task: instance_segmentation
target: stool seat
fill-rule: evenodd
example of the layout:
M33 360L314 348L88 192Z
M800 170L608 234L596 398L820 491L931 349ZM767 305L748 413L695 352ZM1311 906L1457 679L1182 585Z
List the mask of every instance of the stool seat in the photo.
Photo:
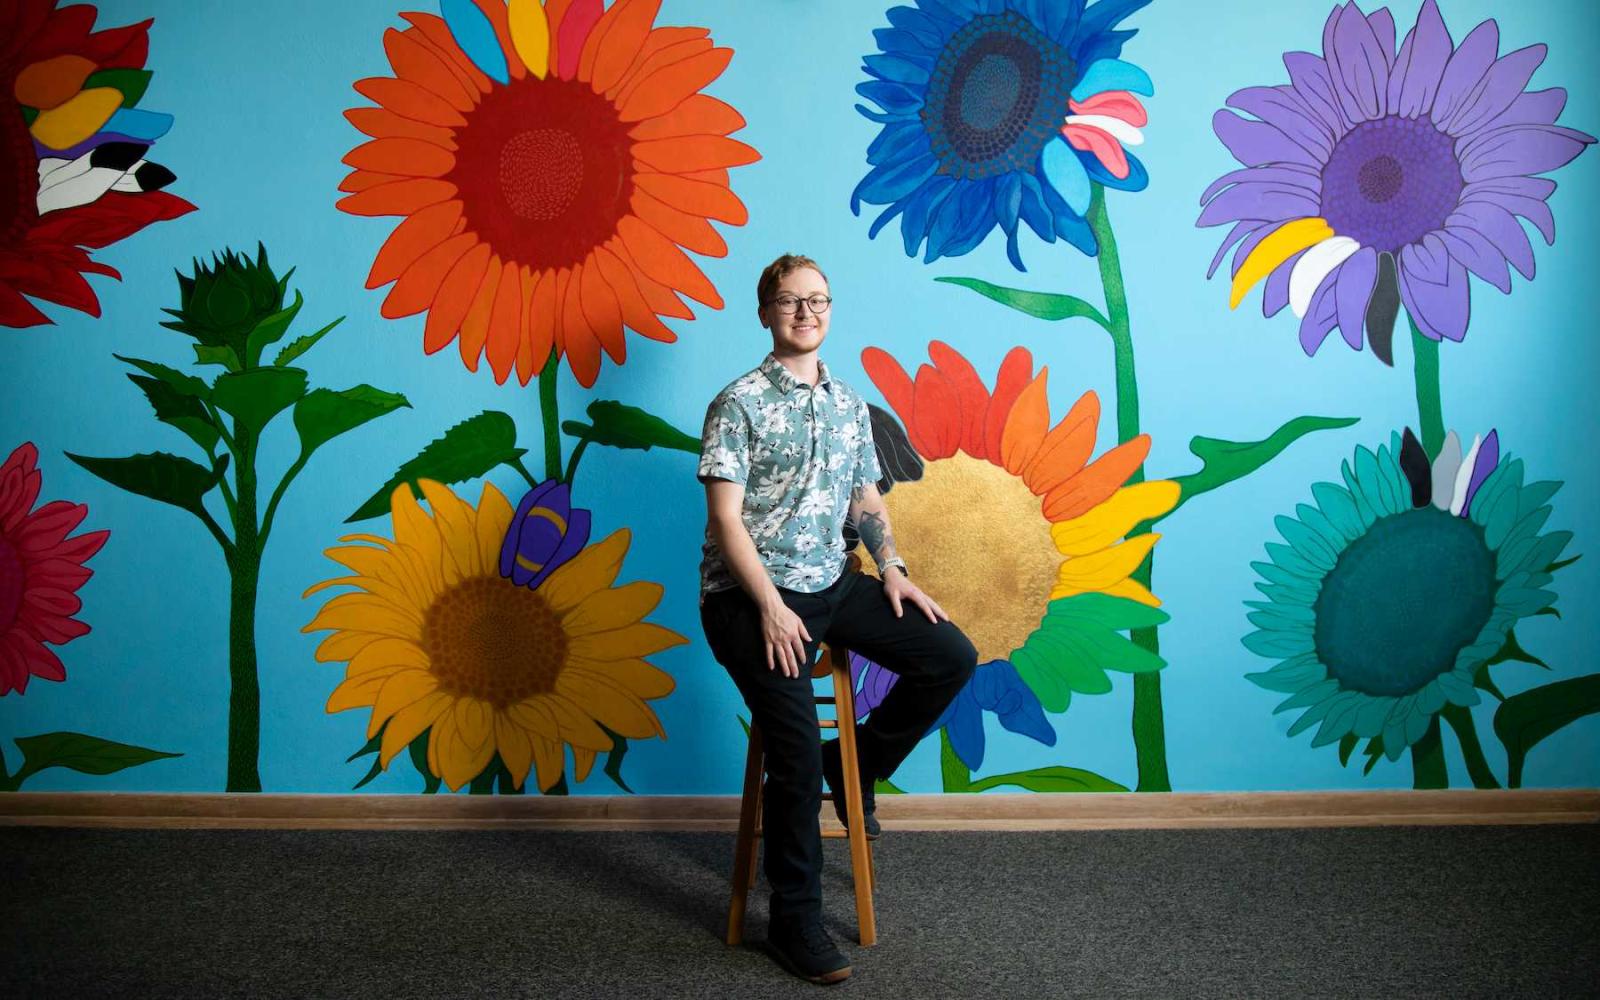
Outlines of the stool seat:
M876 927L873 900L874 877L871 844L860 819L863 810L856 734L854 697L847 650L825 645L812 674L813 679L832 677L833 695L816 697L817 706L833 705L835 718L819 718L819 740L827 729L837 729L840 744L846 815L857 818L847 829L834 826L822 830L822 838L849 840L858 920L858 940L863 947L876 944ZM757 878L756 841L762 837L761 820L765 755L760 725L751 721L732 879L732 890L725 941L731 946L741 943L747 897ZM835 801L838 789L823 793L824 802Z

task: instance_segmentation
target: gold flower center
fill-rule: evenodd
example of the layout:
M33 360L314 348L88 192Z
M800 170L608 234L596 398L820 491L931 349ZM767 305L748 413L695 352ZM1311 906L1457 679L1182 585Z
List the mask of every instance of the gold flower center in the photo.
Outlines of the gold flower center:
M538 693L551 692L566 661L569 640L559 618L542 595L494 576L466 579L446 590L428 609L423 626L423 645L442 690L453 695L468 695L502 708Z
M906 553L915 580L951 617L977 646L980 662L1008 657L1039 624L1062 561L1052 540L1049 522L1041 515L1041 499L1031 493L1021 479L988 462L962 453L926 464L923 480L898 484L885 498L898 549Z

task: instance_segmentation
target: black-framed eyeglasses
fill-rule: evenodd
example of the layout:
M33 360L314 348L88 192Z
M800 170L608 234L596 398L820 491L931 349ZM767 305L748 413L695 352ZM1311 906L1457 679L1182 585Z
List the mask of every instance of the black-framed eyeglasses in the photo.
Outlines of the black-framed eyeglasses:
M832 300L830 296L818 293L804 298L790 294L779 295L767 300L767 304L775 307L780 314L789 315L796 313L800 303L804 302L811 315L825 312L829 307Z

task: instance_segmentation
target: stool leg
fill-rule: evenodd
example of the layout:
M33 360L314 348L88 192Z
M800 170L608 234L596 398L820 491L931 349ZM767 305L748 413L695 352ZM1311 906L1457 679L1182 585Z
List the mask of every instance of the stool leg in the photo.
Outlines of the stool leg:
M756 849L755 839L763 764L763 743L760 731L753 723L750 732L745 776L741 799L740 816L732 878L732 887L725 940L729 946L741 944L747 897L755 877Z
M863 947L876 944L876 933L870 846L864 830L862 796L857 747L852 681L848 665L848 654L842 649L832 650L834 693L836 704L847 815L855 818L848 828L858 919L859 942Z

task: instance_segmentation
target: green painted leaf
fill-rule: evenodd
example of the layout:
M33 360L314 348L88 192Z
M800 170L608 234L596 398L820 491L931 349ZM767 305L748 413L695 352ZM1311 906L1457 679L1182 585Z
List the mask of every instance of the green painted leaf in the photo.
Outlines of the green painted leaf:
M16 738L14 742L23 752L22 768L11 779L12 789L19 787L26 778L39 771L52 767L62 767L88 774L105 775L160 759L177 757L181 754L148 749L73 732L54 732L36 736Z
M1199 472L1173 479L1180 487L1180 498L1173 511L1177 510L1194 497L1244 477L1265 465L1298 439L1315 431L1341 428L1355 424L1359 418L1342 418L1303 416L1288 421L1265 440L1253 442L1240 442L1197 436L1190 441L1190 449L1204 464ZM1131 534L1140 533L1172 513L1169 512L1138 525Z
M431 735L431 726L409 744L408 749L413 766L424 780L423 794L437 794L441 788L442 780L430 772L427 758L429 742Z
M300 439L302 457L308 456L324 443L361 425L410 404L403 395L382 391L365 384L337 391L320 388L312 391L295 403L293 420Z
M415 496L422 498L416 481L425 478L444 483L454 483L482 476L499 464L511 464L527 452L516 447L516 426L511 417L503 412L489 410L459 423L428 445L414 458L404 463L393 477L347 519L346 524L389 513L391 493L402 483L409 483Z
M941 277L934 280L967 288L1010 308L1044 320L1058 321L1073 318L1086 318L1109 330L1109 323L1095 306L1080 298L1069 295L1026 291L998 286L978 279L965 277Z
M1485 667L1508 661L1524 662L1540 666L1547 670L1552 669L1546 662L1522 648L1515 635L1514 629L1508 631L1506 640L1498 652L1484 663Z
M1507 699L1499 706L1494 715L1494 730L1507 750L1509 788L1521 787L1523 767L1527 753L1543 739L1579 719L1600 712L1600 673L1555 682L1522 692Z
M305 395L307 386L307 374L303 369L265 367L227 373L218 377L213 388L213 398L219 408L237 419L242 427L252 434L259 434L273 418Z
M1553 562L1546 568L1546 572L1553 573L1558 570L1574 563L1583 557L1581 554L1565 559Z
M1350 757L1360 739L1353 731L1341 737L1338 749L1341 766L1347 765Z
M214 451L220 434L204 404L195 396L182 393L167 382L157 378L128 373L127 377L142 390L153 408L157 419L182 431L209 455Z
M287 332L303 304L303 295L296 289L294 302L288 306L259 320L247 336L245 344L245 360L247 368L254 368L259 365L262 354L266 347L280 340Z
M969 787L969 791L978 792L1002 786L1015 786L1036 792L1059 793L1108 792L1125 792L1129 790L1126 786L1088 770L1057 765L992 776L973 781Z
M219 455L211 471L188 459L157 451L121 458L95 458L66 453L67 457L103 480L129 492L174 505L198 514L203 513L202 499L217 483L227 468L229 455Z
M156 362L114 354L117 359L137 367L150 376L161 380L179 393L208 401L211 396L210 386L202 379L184 373L178 370Z
M282 367L301 356L319 341L326 334L338 325L345 317L339 317L314 333L299 337L280 351L273 361L273 366Z
M895 785L890 781L886 779L877 779L874 784L874 790L875 794L905 794L904 790Z
M596 400L585 410L593 424L587 425L574 421L565 422L562 429L570 435L586 438L594 443L618 448L647 450L656 446L698 454L702 445L699 439L676 429L663 420L641 409L611 400Z
M224 367L230 372L238 372L241 367L239 358L232 348L224 345L209 345L197 343L193 345L196 357L196 363L203 365L220 365Z
M604 768L604 772L616 785L629 794L633 794L633 790L623 781L621 774L621 767L629 748L628 740L602 724L597 723L604 732L612 738L614 745L612 750L608 752Z
M136 69L105 69L91 73L84 81L79 90L87 90L92 88L109 87L118 90L123 96L121 108L134 108L145 94L152 76L152 71Z
M22 115L24 125L30 127L40 114L38 109L26 106L20 106L20 110Z

